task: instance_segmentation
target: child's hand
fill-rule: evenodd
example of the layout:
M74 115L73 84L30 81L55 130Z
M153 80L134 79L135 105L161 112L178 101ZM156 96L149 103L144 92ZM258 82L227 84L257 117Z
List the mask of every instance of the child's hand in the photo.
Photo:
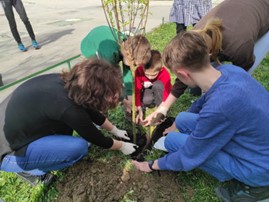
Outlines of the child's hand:
M158 113L158 111L153 118L151 122L151 125L155 126L160 124L164 122L166 118L162 113Z
M132 105L132 104L131 100L124 99L123 102L123 103L125 107L127 112L131 113Z
M167 135L169 132L177 131L177 129L175 123L175 121L170 127L166 128L164 132L163 131L163 136Z
M160 106L156 111L152 113L144 119L143 123L143 127L144 126L154 125L155 126L160 124L165 120L168 109L165 107Z
M136 123L137 124L141 123L142 121L143 123L143 111L141 106L137 107L136 111L137 109Z
M150 124L153 125L158 125L162 123L162 121L163 123L165 119L167 114L168 109L165 107L160 106L156 111L156 113L154 117L152 119Z
M152 119L157 115L155 110L154 112L147 116L143 121L143 126L147 126L151 125Z

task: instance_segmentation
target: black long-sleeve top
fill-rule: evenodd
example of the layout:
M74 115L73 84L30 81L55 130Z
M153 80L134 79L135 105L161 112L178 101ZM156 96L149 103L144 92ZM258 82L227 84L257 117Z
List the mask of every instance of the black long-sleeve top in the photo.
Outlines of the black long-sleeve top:
M68 97L67 92L64 88L64 83L59 74L47 74L29 80L17 88L6 103L0 106L1 117L0 130L0 160L2 159L4 154L14 151L16 155L24 155L26 149L29 143L35 140L45 136L57 134L72 135L73 131L75 131L86 140L96 145L106 148L110 148L113 144L112 138L106 137L98 130L94 124L101 125L105 122L105 118L101 113L94 109L86 108L78 105Z

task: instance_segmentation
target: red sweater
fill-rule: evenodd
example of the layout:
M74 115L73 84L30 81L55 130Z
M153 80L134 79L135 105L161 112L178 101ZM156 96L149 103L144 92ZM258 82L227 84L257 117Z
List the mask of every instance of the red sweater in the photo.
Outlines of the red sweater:
M164 86L163 99L163 101L165 101L169 94L172 88L171 80L169 72L167 71L165 67L162 67L162 68L156 78L152 80L150 80L146 77L144 73L143 66L138 66L135 73L135 102L136 106L140 106L142 105L141 100L141 94L143 87L144 82L149 82L153 83L158 80L162 82Z

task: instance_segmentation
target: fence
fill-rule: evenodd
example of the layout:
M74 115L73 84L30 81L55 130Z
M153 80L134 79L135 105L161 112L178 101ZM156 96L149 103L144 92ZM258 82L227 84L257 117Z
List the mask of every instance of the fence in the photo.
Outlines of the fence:
M6 89L15 85L23 82L27 80L40 74L57 67L66 63L67 63L69 71L71 68L71 61L76 59L80 57L81 56L80 54L75 56L74 56L70 58L60 62L56 64L45 68L41 70L29 75L22 78L11 83L5 85L1 87L0 88L0 92Z

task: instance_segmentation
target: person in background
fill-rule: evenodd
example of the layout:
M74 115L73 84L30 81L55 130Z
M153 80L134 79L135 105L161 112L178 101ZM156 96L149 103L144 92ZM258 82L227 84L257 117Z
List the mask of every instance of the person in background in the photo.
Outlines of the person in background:
M143 122L143 111L147 108L151 108L160 105L163 100L164 102L170 92L172 87L170 75L166 68L162 64L162 60L160 51L155 50L151 50L151 57L150 62L143 66L141 65L136 69L135 76L135 96L136 106L138 113L136 119L136 123Z
M171 8L169 20L172 22L176 23L176 32L177 34L182 31L186 31L187 27L187 26L192 25L194 26L203 16L205 16L208 11L212 8L212 4L211 0L174 0L172 8Z
M18 45L19 50L23 52L27 51L27 49L22 42L18 31L14 15L13 8L14 7L19 15L25 26L30 37L32 41L32 45L35 49L39 49L40 47L37 41L36 40L34 32L31 24L28 18L23 4L21 0L1 0L1 3L5 13L7 19L9 23L10 29L14 38L16 41Z
M10 172L14 172L27 179L32 183L39 179L42 183L47 183L53 178L49 171L62 169L71 166L88 154L88 147L92 144L99 146L105 149L118 150L127 155L132 154L136 149L136 145L134 144L104 136L97 126L99 126L108 131L118 138L129 140L127 132L119 129L114 125L103 115L108 109L115 108L118 104L122 88L122 84L120 76L119 69L115 68L108 62L94 58L90 58L76 65L68 72L43 75L30 79L18 87L0 106L0 167L2 171ZM72 136L74 130L80 136Z
M151 172L155 170L190 171L195 168L199 168L221 181L234 180L231 186L221 186L216 189L216 195L222 201L257 201L269 199L269 125L269 108L267 107L269 102L269 93L262 85L249 75L246 71L231 64L225 64L215 68L211 65L210 60L208 47L204 39L199 33L192 31L187 31L177 35L167 46L164 51L163 58L165 66L169 68L180 80L190 87L199 87L206 93L192 104L187 112L180 112L176 118L176 126L179 132L170 132L165 138L164 144L165 148L168 152L165 156L158 159L147 162L132 161L132 164L138 169L145 172Z
M226 61L244 69L250 73L258 66L269 51L269 2L268 0L225 0L212 9L194 26L193 30L200 34L206 42L210 53L211 62L216 66ZM166 116L167 112L173 104L185 91L187 87L185 84L178 79L176 79L175 83L166 101L161 104L158 109L146 118L145 123L150 124L152 119L159 113ZM239 9L245 12L238 12Z
M128 113L132 112L131 111L131 106L132 84L132 74L129 65L127 57L129 57L129 53L127 53L129 50L132 51L132 56L136 64L145 64L149 61L150 57L150 45L147 39L141 35L134 36L128 37L114 29L103 25L93 28L81 42L80 48L83 55L87 58L96 57L104 59L108 61L115 66L115 64L122 62L123 70L123 81L125 89L123 103ZM119 33L121 38L126 38L123 43L125 48L121 47L121 44L118 44Z

